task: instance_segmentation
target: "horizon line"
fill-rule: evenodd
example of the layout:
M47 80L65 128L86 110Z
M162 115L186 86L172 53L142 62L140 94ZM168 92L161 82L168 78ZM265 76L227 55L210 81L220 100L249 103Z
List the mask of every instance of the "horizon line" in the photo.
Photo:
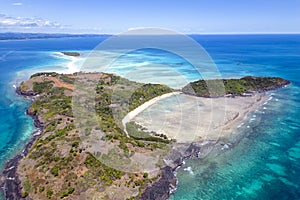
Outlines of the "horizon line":
M178 32L178 34L187 35L300 35L300 32L218 32L198 33L186 33ZM75 35L73 36L80 35L90 35L101 36L105 35L112 36L116 36L123 33L123 32L118 33L120 34L112 33L81 33L61 32L29 32L7 31L5 32L0 32L0 34L38 34L57 35L71 35L69 36ZM154 34L139 34L142 35L156 35ZM161 34L164 35L169 35L167 34ZM131 34L134 35L136 34Z

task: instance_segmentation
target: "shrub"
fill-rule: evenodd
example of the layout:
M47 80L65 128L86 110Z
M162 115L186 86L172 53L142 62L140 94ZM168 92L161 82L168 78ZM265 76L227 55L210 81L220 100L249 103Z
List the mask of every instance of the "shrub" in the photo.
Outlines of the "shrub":
M46 197L47 195L47 198L51 199L52 195L53 195L53 191L50 189L48 189L47 192Z
M72 144L72 148L73 147L77 148L79 144L79 142L75 141L77 142L73 142Z
M39 192L43 192L45 189L45 187L44 186L40 186L39 188Z
M144 173L143 176L143 178L147 179L148 177L148 173Z
M59 175L58 172L59 171L58 167L53 167L51 171L51 172L54 176L58 176Z
M28 192L23 192L22 194L22 198L24 198L28 196Z

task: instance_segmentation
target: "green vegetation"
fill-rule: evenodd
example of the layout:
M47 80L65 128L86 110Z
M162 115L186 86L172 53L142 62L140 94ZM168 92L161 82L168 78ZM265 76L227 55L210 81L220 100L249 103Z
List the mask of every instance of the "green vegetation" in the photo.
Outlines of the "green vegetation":
M93 156L92 154L88 153L88 154L85 161L84 160L84 164L87 168L89 170L87 171L83 174L83 177L79 180L78 184L80 185L84 185L85 187L90 188L94 187L95 182L96 183L102 185L103 189L111 185L117 180L121 179L125 174L125 173L119 170L114 169L105 165Z
M48 92L52 89L53 85L53 81L46 80L48 81L40 82L34 82L33 85L33 92L39 93L39 94L43 93Z
M75 79L76 78L70 75L62 74L59 76L59 80L65 83L72 84L74 84Z
M68 190L64 192L60 195L60 198L63 198L68 196L72 194L75 190L75 188L68 188Z
M144 176L142 177L147 179L148 177L148 173L144 173L143 175Z
M29 110L33 113L41 113L45 108L47 111L44 115L48 118L50 118L56 115L62 115L66 116L71 117L73 116L72 109L72 97L64 95L64 91L68 89L54 87L46 93L47 94L46 98L42 98L35 100Z
M185 93L198 96L207 97L216 97L225 95L229 94L236 95L243 95L243 93L253 92L261 92L277 88L289 84L289 81L285 80L281 78L273 77L259 77L247 76L240 79L233 79L211 80L201 80L190 83L181 90Z
M76 52L60 52L63 54L68 56L79 57L80 55L80 53Z
M133 110L144 103L154 98L163 94L172 92L175 91L165 85L153 84L145 84L135 90L131 97L129 104L130 104L129 109L130 111Z
M39 192L43 192L45 189L45 187L44 186L40 186L39 188Z
M29 195L28 192L23 192L21 196L23 198L25 198Z
M47 192L46 197L47 195L47 198L51 199L52 195L53 195L53 191L50 189L48 189Z
M168 140L167 136L163 135L164 134L159 135L154 133L155 132L148 132L141 126L132 121L126 124L126 129L131 137L137 140L151 141L155 142L159 142L168 144L171 143L171 140Z
M144 134L143 132L139 131L130 123L126 126L130 129L129 133L131 137L128 138L125 133L120 127L122 127L121 121L126 114L151 99L166 93L173 92L174 90L164 85L154 84L143 84L135 82L110 74L105 74L104 78L99 81L96 90L96 111L100 118L100 127L103 132L106 133L106 139L120 141L119 147L129 154L128 143L129 143L135 146L151 149L162 148L173 141L168 140L160 137L156 137L154 133L150 133L154 135L153 136L148 133ZM111 106L113 103L114 107Z
M58 172L59 171L58 166L57 168L56 166L52 168L51 172L54 176L58 176L59 175Z
M22 182L23 189L22 194L24 198L28 196L34 199L53 199L66 198L78 199L79 195L87 191L97 193L106 192L111 185L120 186L120 179L126 181L126 187L138 188L139 196L147 184L155 180L155 176L150 179L148 173L127 173L111 168L96 158L86 150L87 146L80 141L79 132L88 135L101 130L105 133L101 140L113 143L119 147L126 159L133 155L137 149L146 152L156 151L166 153L162 149L167 149L175 140L168 139L166 135L150 132L141 126L133 122L126 123L126 129L130 137L127 136L123 129L121 120L125 117L127 113L153 98L175 90L164 85L154 84L145 84L134 82L112 74L99 74L100 80L92 73L83 75L91 77L82 80L84 85L96 86L95 104L90 105L85 96L86 87L81 91L82 101L78 103L93 111L96 110L97 119L93 120L87 117L82 127L75 127L72 106L71 89L75 80L75 76L80 74L67 75L51 72L34 74L29 81L24 81L19 88L22 94L38 94L29 109L29 113L38 117L44 128L42 135L38 137L25 158L26 167L21 168L23 177ZM279 78L244 77L240 79L221 80L225 87L225 94L241 95L245 92L266 90L276 88L289 82ZM223 94L214 80L210 80L214 93L209 94L205 81L201 80L191 83L182 89L184 93L191 94L195 91L197 96L217 96ZM101 155L105 161L105 156L115 156L118 163L120 152L115 153L112 149L108 154ZM63 84L58 84L46 77L54 77ZM130 199L137 199L136 193L130 193Z
M23 184L23 195L39 199L43 199L47 198L52 199L65 198L71 195L78 198L79 193L92 188L103 191L111 185L123 178L126 173L112 168L99 161L91 154L87 152L78 135L81 130L75 127L72 106L72 97L68 95L70 90L61 86L58 86L47 77L54 77L63 83L71 85L74 83L75 75L66 75L54 73L40 73L32 76L30 80L23 83L19 90L25 94L30 94L34 91L38 95L29 109L30 114L39 116L39 120L44 126L43 134L36 139L25 159L29 161L33 165L25 167L23 173L28 177ZM137 125L130 123L129 128L132 132L132 137L127 137L120 124L121 120L128 112L154 97L173 91L173 90L164 85L152 84L143 84L135 82L110 74L103 74L99 80L84 80L93 85L97 84L95 102L96 100L96 110L98 117L100 127L96 126L94 121L87 119L87 126L81 128L84 133L89 134L94 130L103 130L105 134L103 139L116 144L123 150L125 156L130 156L134 154L134 147L143 148L148 151L152 151L158 148L163 148L172 142L166 136L158 135L154 133L147 133L148 137L139 137L144 133ZM150 181L147 173L132 174L128 187L138 187L140 191ZM51 176L51 182L48 182L49 176Z
M25 192L29 193L31 189L31 182L30 184L29 180L26 180L23 185L23 187L25 191Z
M31 79L35 77L49 76L53 77L57 77L59 74L55 72L43 72L41 73L37 73L33 74L30 78Z

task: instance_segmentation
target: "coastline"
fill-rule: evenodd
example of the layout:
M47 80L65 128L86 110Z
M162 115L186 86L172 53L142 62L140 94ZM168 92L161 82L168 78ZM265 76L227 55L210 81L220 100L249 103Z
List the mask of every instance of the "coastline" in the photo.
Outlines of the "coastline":
M160 178L156 181L147 187L146 187L141 196L140 200L146 200L153 198L157 200L162 200L169 199L170 195L175 192L178 184L178 180L176 176L177 170L183 165L185 160L193 158L199 158L199 155L205 154L207 152L218 145L221 147L222 142L214 141L207 141L203 143L182 144L178 144L184 146L189 145L189 146L183 155L174 162L174 167L167 166L162 169L162 174ZM34 115L27 110L26 114L34 119L34 126L38 129L32 133L32 137L25 146L23 150L18 154L7 162L1 176L1 180L2 181L1 188L3 192L6 199L20 199L22 198L20 182L16 169L17 169L18 163L22 158L26 156L30 148L38 136L42 133L43 129L43 123L39 121L38 116ZM35 94L20 94L17 89L17 94L26 97L31 97ZM235 146L238 141L231 145ZM159 97L155 102L161 100ZM172 96L169 92L167 96ZM143 108L145 109L149 107ZM6 180L2 180L4 178Z
M208 154L212 152L217 155L221 154L226 151L235 147L245 136L239 136L241 137L236 137L236 139L227 143L225 141L217 140L209 140L201 142L187 143L182 143L177 145L189 146L186 150L174 163L172 167L168 166L163 168L162 176L155 182L147 187L142 194L141 200L146 200L153 199L164 200L169 199L172 194L175 193L178 185L178 179L176 175L178 170L184 165L186 160L191 159L203 159L203 156L209 156ZM235 126L236 131L239 127L238 124L242 122L242 123L249 118L248 114L261 107L267 103L270 99L268 95L264 93L262 99L258 102L252 107L245 110L242 117L240 115L238 121L231 121L224 126L228 127L228 125ZM172 152L172 154L176 152ZM166 185L168 186L166 189Z
M25 145L22 151L6 162L6 163L2 172L1 171L0 180L0 186L3 193L5 199L20 199L22 198L21 189L21 183L17 172L17 168L20 160L26 156L28 154L29 150L39 135L41 135L44 127L44 124L39 120L38 116L33 114L34 113L30 113L28 109L26 111L26 115L30 116L34 121L34 125L36 129L32 134L31 138L28 141ZM32 98L35 95L31 93L24 93L20 92L19 88L16 88L16 93L21 96L24 97L31 98L34 102L34 98Z
M156 199L162 199L160 200L169 199L171 192L174 192L178 184L176 176L176 172L180 166L182 166L185 160L194 157L199 159L199 155L204 154L213 147L220 145L217 147L222 147L222 142L216 141L206 141L205 143L179 144L177 145L189 145L186 151L174 162L174 166L169 166L162 169L162 175L158 180L146 187L141 195L141 199L148 199L153 197ZM17 155L12 159L8 161L2 174L1 178L5 182L1 185L7 199L20 199L22 194L21 195L21 191L20 180L18 179L18 175L16 171L19 161L25 156L26 156L30 148L36 139L42 131L44 126L42 122L38 120L38 116L28 112L27 109L26 114L33 118L35 127L38 129L33 135L29 142L26 144L24 150ZM174 95L173 93L167 93L167 94L157 97L157 99L150 101L149 105L147 104L143 106L133 114L141 112L152 105L158 101L162 99L162 96L165 98ZM21 93L17 88L16 92L20 95L34 99L33 96L36 94L28 93ZM234 144L229 146L234 146Z
M206 189L211 189L211 194L216 194L216 196L211 195L206 197L225 198L234 198L234 187L231 192L230 183L234 186L238 185L245 190L236 190L237 192L241 191L241 196L247 195L250 189L258 189L250 193L260 198L265 197L280 196L292 198L293 194L299 194L294 186L298 186L297 181L297 169L296 150L299 150L297 140L297 133L300 129L297 125L300 121L298 117L297 106L300 107L300 102L298 93L299 85L297 74L298 61L295 57L297 38L291 35L283 36L270 36L259 35L255 36L234 36L237 40L232 42L229 36L203 37L197 37L193 38L200 44L204 42L207 47L212 47L210 53L214 54L217 62L223 70L222 75L226 78L238 78L248 74L270 76L281 76L292 81L294 86L281 90L275 91L273 98L269 103L261 107L256 111L249 114L245 124L241 124L241 135L237 140L241 139L236 146L232 146L226 151L227 145L223 146L225 150L216 160L228 161L228 165L224 164L218 166L219 170L212 170L213 174L232 169L232 173L222 179L223 183L215 178L207 178L207 185L215 183L214 187L205 186L205 184L197 184L197 179L201 178L199 169L204 171L206 175L211 177L205 167L196 168L206 164L200 159L192 158L187 160L186 163L175 169L179 183L176 191L171 195L170 199L190 199L198 191L198 196ZM75 48L90 51L90 39L86 44L85 40L75 42L69 47L65 46L65 41L50 41L40 43L25 42L33 48L28 49L21 43L19 49L24 47L27 51L18 51L13 54L3 58L3 69L11 74L3 73L4 81L12 79L15 71L21 74L26 71L21 77L17 76L20 81L15 81L7 85L2 89L10 88L9 93L14 93L13 84L18 86L21 81L26 79L27 75L40 70L48 69L52 71L57 67L68 71L66 64L69 60L55 58L49 55L61 48ZM22 150L32 137L34 130L32 118L25 116L25 111L28 106L24 104L21 96L17 95L11 102L13 106L18 103L22 104L22 111L15 114L25 117L24 129L19 129L18 135L27 139L20 143L17 151L11 148L3 149L12 152L9 158L3 158L3 167L6 162ZM185 70L188 66L180 59L176 59L165 54L159 56L153 55L155 59L151 60L152 54L143 51L133 57L131 61L139 63L138 59L162 62L165 61L176 68ZM265 165L269 163L274 167L279 166L286 170L284 178ZM3 44L3 53L7 50L18 50L15 45ZM185 183L186 177L194 177L184 168L191 167L194 173L195 183L193 179ZM15 118L4 122L17 128L19 124ZM23 158L19 161L18 172L23 185L22 174L19 170L22 166L22 161L27 158ZM270 181L261 180L269 175L275 178ZM282 180L289 180L294 185L284 185ZM216 40L226 41L221 45L215 45ZM256 184L260 181L265 184L261 189ZM242 170L242 164L246 166L249 162L248 170ZM9 114L4 112L3 119L8 118ZM2 132L14 136L6 129ZM282 56L275 54L280 51L284 51ZM274 50L274 40L279 41ZM37 143L38 138L31 147L31 151ZM14 69L19 63L23 67ZM244 159L240 158L239 153L244 154ZM222 58L226 59L226 64L222 63ZM251 161L257 163L252 168ZM175 189L170 186L170 193ZM20 141L16 137L12 137L16 141ZM263 46L255 45L262 42ZM251 118L256 121L249 123ZM124 61L124 66L130 65ZM239 58L243 62L236 62ZM244 45L238 44L247 44L247 50ZM19 57L23 59L20 63ZM244 139L246 133L248 138ZM186 73L189 78L190 73ZM251 126L248 130L247 125ZM227 186L225 181L229 182ZM264 192L265 196L260 194Z
M177 144L178 146L186 148L186 150L183 155L180 155L178 159L174 161L174 165L172 166L167 166L162 169L162 174L160 178L156 181L147 187L145 189L141 196L140 200L147 200L151 199L160 200L165 200L169 199L171 195L175 192L178 185L178 180L176 176L176 173L179 168L184 164L185 160L193 158L200 158L201 154L205 154L209 151L214 147L220 143L217 141L207 141L203 143L195 143L189 144L185 143ZM176 157L178 152L175 151L171 153Z
M40 120L39 122L39 117L28 111L29 107L26 110L26 115L30 116L34 120L33 123L35 129L21 151L20 151L10 159L6 161L0 175L0 191L2 192L4 199L22 199L21 188L21 183L17 172L17 168L20 160L28 154L29 150L39 135L43 132L44 125ZM59 57L67 60L67 69L61 70L55 70L59 73L73 73L77 71L77 67L76 63L81 62L84 58L65 55L61 52L52 52L53 56L59 56ZM29 93L25 93L20 90L19 86L13 85L16 94L22 97L30 99L32 101L34 101L34 96L37 94L33 92Z

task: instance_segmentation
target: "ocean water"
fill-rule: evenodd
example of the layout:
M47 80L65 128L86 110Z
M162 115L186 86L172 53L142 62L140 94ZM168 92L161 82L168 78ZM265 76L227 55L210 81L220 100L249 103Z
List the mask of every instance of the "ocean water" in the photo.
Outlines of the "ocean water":
M267 76L279 76L292 81L292 85L270 93L270 98L269 102L249 116L240 130L244 137L237 146L216 156L207 156L200 160L188 160L178 171L179 186L170 199L175 200L187 200L242 199L300 199L300 109L299 87L300 51L300 36L245 36L241 37L227 36L227 40L219 38L218 46L210 46L209 40L202 43L213 56L224 76L254 75Z
M25 114L26 108L30 105L30 101L16 95L15 88L22 81L27 79L32 73L40 71L55 71L68 70L68 66L72 61L67 57L61 56L56 52L71 50L84 51L93 49L99 42L103 41L103 37L97 38L73 38L55 39L33 40L14 40L0 41L0 91L1 95L0 102L0 169L2 169L6 161L11 158L22 149L34 130L33 121Z
M188 160L184 166L180 168L177 174L179 181L178 188L171 198L175 200L213 199L300 199L300 109L300 35L213 35L207 36L195 35L191 36L204 47L217 65L222 77L240 77L245 75L268 76L279 76L292 81L292 85L269 94L272 97L268 103L251 115L241 128L241 132L245 137L237 146L216 156L209 156L199 160ZM73 60L56 53L62 51L80 51L87 55L89 51L95 48L106 37L94 37L92 38L70 38L14 41L0 41L0 91L2 95L0 99L0 168L2 169L5 162L22 149L34 129L31 119L25 115L25 110L31 102L16 95L14 86L29 77L31 73L39 71L65 71L77 69ZM174 82L162 82L169 72L159 73L159 65L167 65L177 73L184 76L186 81L198 79L201 75L195 73L186 61L171 53L152 49L141 49L124 56L108 70L137 81L161 82L173 86ZM148 69L147 73L141 69L143 76L134 76L130 71L137 66L142 69ZM156 67L155 71L148 70L149 66Z
M250 114L244 125L240 128L241 134L245 137L234 148L227 150L220 154L212 156L207 156L200 160L187 160L185 164L178 170L177 175L179 179L179 186L171 200L210 199L300 199L300 181L299 177L300 163L300 137L299 90L299 86L293 85L286 88L281 89L272 94L272 98L262 107Z

